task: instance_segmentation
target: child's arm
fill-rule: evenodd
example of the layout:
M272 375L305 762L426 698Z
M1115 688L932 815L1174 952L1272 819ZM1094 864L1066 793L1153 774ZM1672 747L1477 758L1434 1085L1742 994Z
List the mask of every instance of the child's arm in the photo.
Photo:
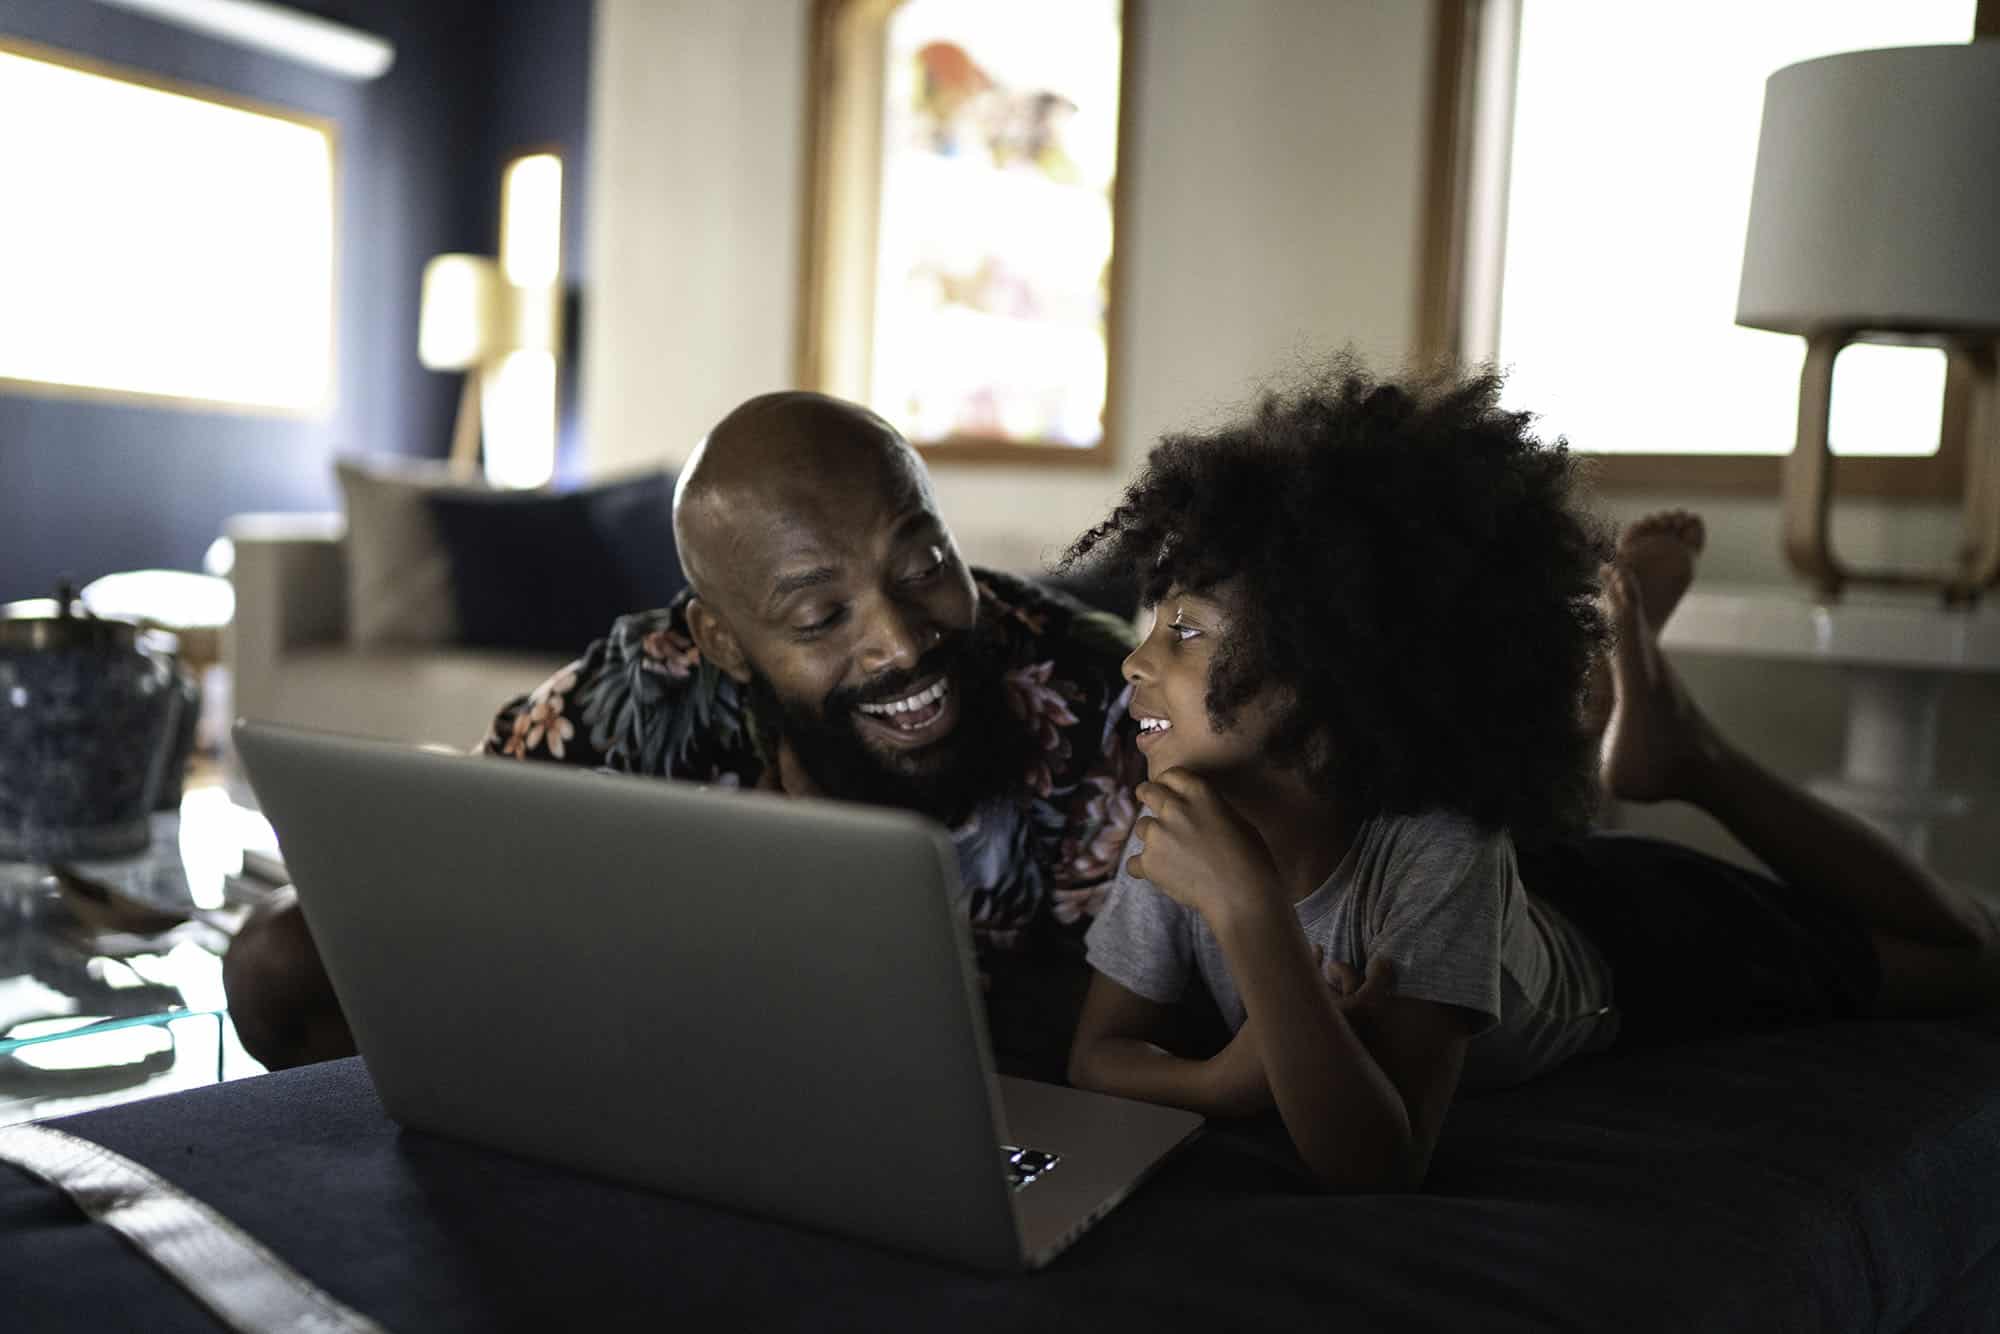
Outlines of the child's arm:
M1257 835L1197 776L1175 769L1137 792L1150 814L1139 823L1143 850L1128 867L1169 896L1202 914L1221 945L1249 1017L1242 1034L1252 1034L1275 1103L1301 1156L1323 1186L1349 1190L1411 1189L1419 1185L1456 1084L1471 1023L1457 1008L1409 998L1390 998L1364 1026L1369 1040L1346 1018L1321 980L1302 930Z
M1218 1117L1248 1116L1272 1110L1275 1106L1254 1024L1246 1023L1223 1049L1205 1060L1178 1057L1162 1046L1171 1007L1143 998L1102 973L1094 973L1071 1049L1067 1075L1073 1086L1180 1107ZM1319 975L1336 1009L1362 1023L1382 1009L1395 973L1387 959L1377 956L1364 979L1338 962L1326 964Z
M1168 1028L1171 1007L1142 997L1101 973L1093 973L1069 1057L1068 1076L1073 1086L1187 1109L1213 1116L1242 1116L1270 1110L1273 1104L1255 1037L1247 1024L1220 1053L1206 1060L1184 1058L1168 1052L1158 1041Z
M1274 1102L1302 1159L1325 1188L1355 1191L1410 1190L1420 1186L1457 1083L1472 1019L1458 1008L1415 998L1390 997L1356 1023L1337 1008L1306 957L1307 943L1288 902L1273 894L1270 908L1248 905L1210 919L1250 1017L1241 1033L1256 1035L1258 1055Z

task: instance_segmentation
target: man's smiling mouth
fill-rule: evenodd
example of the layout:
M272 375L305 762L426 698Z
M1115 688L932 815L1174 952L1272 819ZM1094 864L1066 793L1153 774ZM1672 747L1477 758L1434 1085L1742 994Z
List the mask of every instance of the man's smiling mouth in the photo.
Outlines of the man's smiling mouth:
M927 687L900 699L884 703L858 705L859 710L872 715L886 717L919 711L939 700L948 692L949 683L947 679L941 678Z
M867 724L898 739L911 741L927 739L934 733L942 734L956 718L955 697L949 676L941 676L931 682L897 699L856 705L855 709Z

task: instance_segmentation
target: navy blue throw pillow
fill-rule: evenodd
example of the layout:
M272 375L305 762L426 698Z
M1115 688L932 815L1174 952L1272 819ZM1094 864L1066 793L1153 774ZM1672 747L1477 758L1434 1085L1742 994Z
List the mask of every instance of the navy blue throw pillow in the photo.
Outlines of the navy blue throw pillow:
M604 635L618 616L667 604L685 584L670 525L674 475L662 472L568 492L516 491L438 491L427 498L450 560L461 642L471 646L580 653L589 642Z

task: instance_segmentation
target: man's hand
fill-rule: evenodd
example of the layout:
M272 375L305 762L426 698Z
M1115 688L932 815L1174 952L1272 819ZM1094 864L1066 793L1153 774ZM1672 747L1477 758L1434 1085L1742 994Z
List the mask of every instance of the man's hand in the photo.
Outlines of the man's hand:
M1205 1064L1213 1110L1219 1115L1248 1116L1274 1110L1275 1104L1251 1024L1246 1022L1228 1044ZM1388 958L1378 955L1369 961L1365 976L1342 961L1326 958L1324 948L1315 945L1316 960L1338 1010L1354 1018L1393 993L1394 967Z
M1184 769L1174 768L1134 790L1145 811L1134 829L1142 850L1126 861L1127 871L1152 883L1174 900L1213 921L1216 913L1249 903L1265 905L1282 901L1276 870L1258 833L1207 782Z

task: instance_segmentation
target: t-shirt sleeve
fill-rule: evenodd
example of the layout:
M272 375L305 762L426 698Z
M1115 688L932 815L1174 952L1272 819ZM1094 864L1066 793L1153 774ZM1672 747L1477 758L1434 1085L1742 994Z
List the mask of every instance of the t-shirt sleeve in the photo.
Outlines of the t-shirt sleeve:
M1457 816L1404 820L1388 859L1369 954L1387 956L1395 966L1394 993L1461 1007L1481 1015L1480 1033L1498 1023L1501 1014L1503 926L1508 889L1514 873L1510 842L1504 833L1484 831Z
M1132 876L1123 866L1135 850L1129 837L1118 859L1119 870L1098 913L1085 935L1086 958L1093 969L1139 996L1165 1005L1180 1001L1193 972L1192 934L1187 910L1145 880Z

